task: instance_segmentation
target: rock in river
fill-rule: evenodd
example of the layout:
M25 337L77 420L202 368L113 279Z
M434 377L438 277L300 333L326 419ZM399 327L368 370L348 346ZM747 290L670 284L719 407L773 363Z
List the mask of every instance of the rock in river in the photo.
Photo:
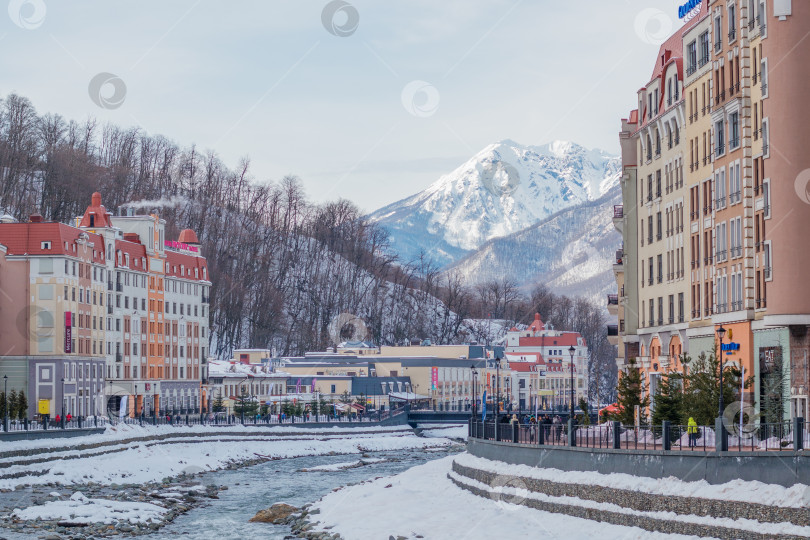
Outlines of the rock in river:
M285 503L275 503L269 508L264 510L260 510L254 517L249 520L251 522L261 522L279 524L292 514L299 511L299 509Z

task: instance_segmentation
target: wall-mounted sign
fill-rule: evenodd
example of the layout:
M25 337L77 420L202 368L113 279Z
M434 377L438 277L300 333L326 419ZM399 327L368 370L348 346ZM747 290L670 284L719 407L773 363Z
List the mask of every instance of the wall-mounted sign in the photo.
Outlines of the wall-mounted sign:
M740 350L740 344L738 343L730 342L732 343L722 344L721 346L721 350L726 352L727 355L733 354L732 353Z
M72 351L72 312L65 312L65 338L64 347L65 353L71 353Z
M432 367L431 372L431 385L434 390L438 387L438 368L436 367Z
M692 13L699 11L700 7L703 0L690 0L679 7L678 14L680 19L683 19L689 17L690 19L694 17L696 13Z

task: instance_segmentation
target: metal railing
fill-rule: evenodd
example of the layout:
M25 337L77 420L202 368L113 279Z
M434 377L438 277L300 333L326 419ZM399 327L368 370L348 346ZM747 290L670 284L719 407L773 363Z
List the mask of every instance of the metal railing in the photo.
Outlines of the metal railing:
M733 424L724 421L718 433L717 426L681 425L674 424L625 426L615 421L592 425L570 424L546 415L538 421L526 415L517 422L511 421L509 415L503 415L497 422L493 417L484 421L471 419L469 423L469 437L510 443L549 446L575 446L583 448L626 450L685 451L798 451L810 447L810 423L801 418L778 423Z

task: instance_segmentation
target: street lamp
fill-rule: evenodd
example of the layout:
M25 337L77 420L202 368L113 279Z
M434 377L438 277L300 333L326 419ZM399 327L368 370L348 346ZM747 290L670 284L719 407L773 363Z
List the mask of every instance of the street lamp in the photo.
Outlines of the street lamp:
M475 365L471 365L472 381L472 394L473 398L472 405L472 415L475 416L477 407L477 393L476 378L478 374L477 369L476 371Z
M8 378L5 374L3 378L4 380L4 431L9 431L9 414L8 401L7 382Z
M496 424L499 420L499 416L501 403L500 396L500 374L499 374L501 358L497 356L495 360L496 364L496 397L495 416Z
M722 325L716 331L718 336L720 345L719 358L718 362L720 370L719 383L720 387L719 396L719 409L718 418L723 416L724 403L723 392L723 356L722 358L723 351L722 349L723 341L726 331Z
M568 350L571 358L570 369L571 394L570 401L570 416L569 418L573 419L574 415L574 388L575 390L574 381L574 356L576 349L572 344Z
M64 428L65 422L66 396L65 398L65 381L64 377L61 378L62 388L63 405L62 409L61 422L63 428Z

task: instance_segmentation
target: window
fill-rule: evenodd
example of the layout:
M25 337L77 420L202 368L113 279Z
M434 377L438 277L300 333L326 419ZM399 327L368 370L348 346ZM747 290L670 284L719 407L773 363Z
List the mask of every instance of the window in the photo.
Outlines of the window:
M710 54L710 49L709 32L707 31L700 35L700 52L699 67L701 67L708 63Z
M729 44L736 40L736 6L732 4L728 8L728 32Z
M715 142L716 156L721 156L725 154L725 142L724 121L720 120L715 123Z
M697 68L697 42L692 40L687 46L687 75L691 75L694 74Z
M740 163L737 162L729 166L729 203L733 204L741 202L741 190Z
M729 147L730 150L734 150L740 146L739 114L738 112L732 112L729 117L729 126L730 130Z
M715 189L717 197L715 203L718 210L726 207L726 172L724 168L717 170L715 177Z
M714 21L715 48L716 51L720 51L722 47L722 24L721 17L716 17Z

